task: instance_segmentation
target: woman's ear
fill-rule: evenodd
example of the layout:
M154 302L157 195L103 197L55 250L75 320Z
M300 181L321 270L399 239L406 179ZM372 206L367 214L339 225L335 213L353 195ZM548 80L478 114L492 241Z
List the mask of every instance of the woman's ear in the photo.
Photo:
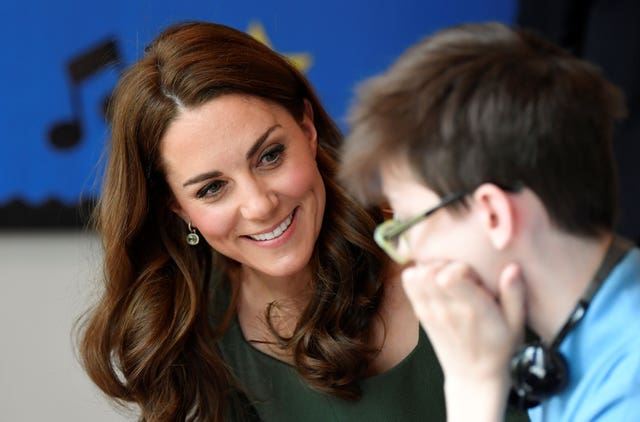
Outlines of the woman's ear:
M304 99L304 113L300 125L303 131L310 143L314 156L316 155L317 147L317 132L314 121L314 114L313 107L311 103L308 99Z
M190 220L188 216L184 210L182 208L175 198L171 198L173 199L170 199L169 204L171 211L175 213L178 216L187 224Z
M474 199L478 210L481 224L496 249L501 250L505 249L512 241L514 237L516 228L516 209L512 199L509 194L495 184L489 183L485 183L478 187L473 194Z

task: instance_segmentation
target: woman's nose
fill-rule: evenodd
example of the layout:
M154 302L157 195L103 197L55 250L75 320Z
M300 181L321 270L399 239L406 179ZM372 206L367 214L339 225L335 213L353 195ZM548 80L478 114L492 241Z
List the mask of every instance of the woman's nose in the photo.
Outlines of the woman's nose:
M278 204L278 198L276 194L267 184L257 181L253 181L245 186L242 203L240 209L241 215L246 219L260 220L269 218Z

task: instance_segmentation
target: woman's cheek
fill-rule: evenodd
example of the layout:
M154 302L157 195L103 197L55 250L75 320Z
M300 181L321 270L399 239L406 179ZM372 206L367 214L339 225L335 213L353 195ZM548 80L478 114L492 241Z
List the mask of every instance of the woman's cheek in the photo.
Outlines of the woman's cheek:
M220 212L204 212L199 219L200 223L198 226L199 231L202 233L210 244L224 237L226 237L233 232L233 218L230 213Z
M293 172L294 175L283 180L283 189L290 197L303 196L323 183L322 178L314 162L303 166L298 166Z

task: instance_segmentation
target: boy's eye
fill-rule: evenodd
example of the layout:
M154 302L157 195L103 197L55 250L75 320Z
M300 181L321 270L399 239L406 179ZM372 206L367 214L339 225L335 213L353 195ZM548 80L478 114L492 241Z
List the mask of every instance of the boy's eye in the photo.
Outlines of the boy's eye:
M213 197L220 194L226 183L222 181L214 181L207 184L197 192L197 198L209 197Z

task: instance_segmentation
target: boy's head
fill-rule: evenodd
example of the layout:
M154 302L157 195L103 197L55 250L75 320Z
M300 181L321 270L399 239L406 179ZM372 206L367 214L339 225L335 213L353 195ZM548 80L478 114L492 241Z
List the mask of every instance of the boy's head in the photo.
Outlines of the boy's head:
M615 219L616 186L611 144L613 123L625 113L621 92L604 79L596 68L535 35L497 23L463 25L438 32L409 49L387 72L364 83L360 88L350 115L351 131L344 148L341 176L348 188L363 201L372 202L380 199L380 170L408 165L412 177L440 197L453 193L472 192L485 182L502 187L522 184L537 196L555 226L567 233L590 236L611 228ZM452 202L452 208L466 202Z

